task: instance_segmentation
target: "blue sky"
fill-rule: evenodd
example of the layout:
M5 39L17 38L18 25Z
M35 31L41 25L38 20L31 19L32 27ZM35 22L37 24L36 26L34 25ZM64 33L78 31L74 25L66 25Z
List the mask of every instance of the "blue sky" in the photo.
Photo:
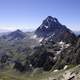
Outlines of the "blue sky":
M11 31L19 28L20 29L30 31L34 30L42 23L42 19L43 20L48 16L52 16L58 18L58 19L61 23L65 25L69 28L73 30L75 30L79 31L80 29L80 0L0 0L0 31Z

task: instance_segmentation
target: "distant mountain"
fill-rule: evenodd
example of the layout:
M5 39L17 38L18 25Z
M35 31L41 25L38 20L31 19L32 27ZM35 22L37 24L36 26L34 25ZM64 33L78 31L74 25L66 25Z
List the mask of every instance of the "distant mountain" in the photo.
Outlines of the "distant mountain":
M64 25L63 25L59 22L57 18L54 18L50 16L48 16L45 20L44 19L42 23L39 27L38 29L37 27L37 31L36 29L35 34L39 37L43 37L48 39L49 40L53 40L54 42L57 41L62 41L60 40L70 42L76 37L74 33Z
M10 40L8 41L14 40L18 40L22 39L27 35L25 33L18 29L19 30L17 30L6 35L3 35L2 38L5 39Z
M75 35L78 35L76 36L80 35L80 31L74 31Z

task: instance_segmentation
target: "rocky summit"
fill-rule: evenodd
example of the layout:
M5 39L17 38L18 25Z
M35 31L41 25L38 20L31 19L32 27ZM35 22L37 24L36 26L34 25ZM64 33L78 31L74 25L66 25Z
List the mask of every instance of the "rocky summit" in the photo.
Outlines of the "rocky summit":
M50 16L48 16L45 20L44 19L42 23L39 27L38 29L37 27L37 31L36 29L35 34L39 37L43 37L48 39L49 40L53 40L55 42L63 41L70 42L74 40L74 38L76 38L75 34L69 29L64 25L63 25L59 22L57 18Z

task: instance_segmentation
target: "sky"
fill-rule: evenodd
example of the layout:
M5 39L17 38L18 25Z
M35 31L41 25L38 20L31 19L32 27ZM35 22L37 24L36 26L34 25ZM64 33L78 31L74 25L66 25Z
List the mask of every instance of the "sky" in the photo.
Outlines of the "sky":
M39 27L42 22L47 16L51 16L56 17L59 21L61 23L64 25L65 25L72 30L76 31L80 31L80 0L0 0L0 32L11 31L18 29L20 29L26 31L32 31L36 29L38 27Z

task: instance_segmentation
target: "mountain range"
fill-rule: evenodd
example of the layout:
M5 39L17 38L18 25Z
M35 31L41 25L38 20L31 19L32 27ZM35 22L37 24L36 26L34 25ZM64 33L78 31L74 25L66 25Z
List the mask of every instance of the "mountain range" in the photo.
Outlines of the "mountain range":
M19 29L6 35L1 36L5 39L9 40L13 40L17 39L15 40L20 39L24 39L27 35L29 39L32 35L34 37L31 37L36 39L37 38L41 38L43 41L43 39L46 40L51 40L55 42L61 42L59 41L68 42L72 42L76 37L75 33L69 29L64 25L61 24L58 20L58 19L51 16L49 16L44 20L43 20L42 24L32 33L27 33L23 32L20 30Z
M71 30L64 25L59 22L57 18L50 16L47 17L47 18L43 20L41 25L33 32L23 32L20 30L19 29L17 30L16 31L1 35L0 38L0 69L6 69L7 67L8 71L10 69L15 70L21 72L33 72L36 68L40 69L44 71L52 71L56 70L67 69L72 66L76 66L80 64L80 36L76 36L76 34ZM67 66L66 68L64 67Z

